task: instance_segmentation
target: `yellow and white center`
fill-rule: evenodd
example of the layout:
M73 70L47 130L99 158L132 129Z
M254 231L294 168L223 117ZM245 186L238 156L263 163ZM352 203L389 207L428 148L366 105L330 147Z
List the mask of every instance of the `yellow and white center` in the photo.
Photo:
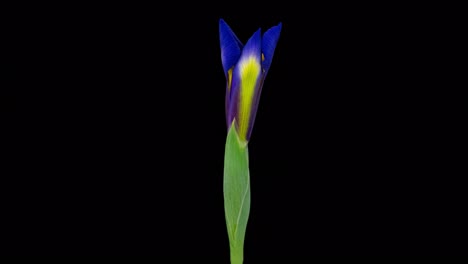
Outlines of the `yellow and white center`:
M257 58L253 57L247 57L239 63L239 71L241 83L240 89L239 108L239 118L238 122L239 126L239 134L242 140L246 140L247 132L250 119L251 112L253 100L255 89L261 70L261 65Z

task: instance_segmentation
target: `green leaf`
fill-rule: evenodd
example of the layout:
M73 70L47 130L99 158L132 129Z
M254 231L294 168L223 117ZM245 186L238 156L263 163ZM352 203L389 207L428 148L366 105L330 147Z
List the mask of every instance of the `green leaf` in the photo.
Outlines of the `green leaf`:
M233 123L228 133L225 152L224 179L224 197L225 215L230 245L231 260L231 264L241 264L243 260L243 250L245 234L250 210L250 185L248 159L248 149L247 144L240 139Z

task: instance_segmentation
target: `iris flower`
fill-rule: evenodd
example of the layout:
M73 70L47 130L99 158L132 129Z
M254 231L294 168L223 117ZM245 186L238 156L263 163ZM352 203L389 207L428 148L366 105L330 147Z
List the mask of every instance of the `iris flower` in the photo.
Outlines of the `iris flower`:
M243 264L243 248L246 228L250 210L250 179L248 153L248 143L250 139L263 84L272 62L273 55L278 41L281 29L281 23L271 28L261 35L261 29L257 30L244 46L224 20L220 19L219 26L222 64L227 81L226 90L225 107L228 130L225 152L224 177L223 190L224 198L225 216L229 239L231 264Z
M279 38L282 25L281 23L271 28L261 35L261 29L257 30L244 46L224 20L220 19L219 25L222 63L227 82L225 105L226 105L226 117L228 129L234 121L240 139L245 143L249 141L254 123L263 84L266 76L271 65L275 49Z

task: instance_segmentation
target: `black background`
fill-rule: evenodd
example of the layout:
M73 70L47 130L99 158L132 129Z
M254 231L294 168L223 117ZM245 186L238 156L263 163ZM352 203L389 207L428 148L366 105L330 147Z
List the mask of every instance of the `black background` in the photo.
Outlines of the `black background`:
M425 16L423 6L316 5L292 8L248 5L239 7L188 5L178 7L110 5L54 7L53 15L38 16L38 23L27 26L31 64L26 66L37 71L33 78L21 72L13 75L16 84L28 78L38 86L28 96L10 95L6 101L16 103L1 115L12 124L14 167L5 186L4 217L7 221L3 250L9 254L32 255L121 255L196 256L228 264L229 247L223 212L222 179L225 136L224 103L225 81L220 59L218 20L223 17L244 43L260 26L264 31L280 22L283 28L270 71L266 80L249 148L251 173L252 203L245 244L246 263L260 263L262 258L274 256L423 255L466 254L466 231L463 217L463 193L456 174L437 151L443 143L436 139L438 103L427 100L436 85L426 67L437 56L430 51L427 32L437 31L437 16Z

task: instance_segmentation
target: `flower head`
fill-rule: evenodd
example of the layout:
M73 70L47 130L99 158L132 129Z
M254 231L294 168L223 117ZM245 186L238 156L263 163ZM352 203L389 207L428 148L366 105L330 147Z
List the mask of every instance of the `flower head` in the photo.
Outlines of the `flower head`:
M247 142L249 141L257 110L262 87L271 64L276 45L278 41L282 25L280 24L271 28L261 35L261 29L257 30L244 46L224 20L220 19L219 24L222 63L227 82L226 95L226 117L228 128L234 124L241 140Z

